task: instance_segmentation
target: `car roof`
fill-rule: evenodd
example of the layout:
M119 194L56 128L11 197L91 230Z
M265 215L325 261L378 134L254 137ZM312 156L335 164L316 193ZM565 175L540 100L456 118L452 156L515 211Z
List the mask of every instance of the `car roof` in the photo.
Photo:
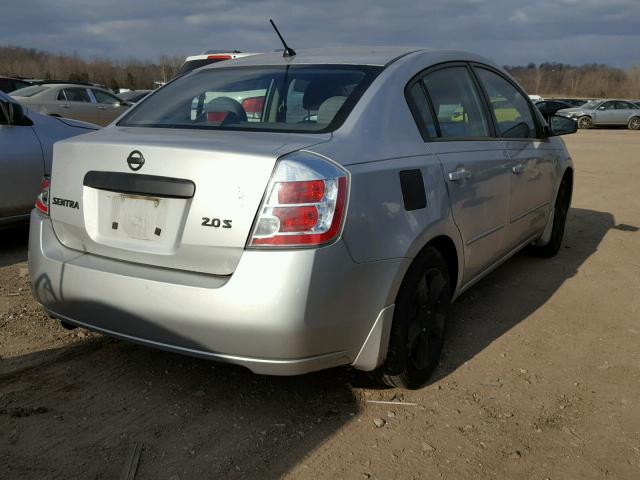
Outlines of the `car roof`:
M76 83L70 82L72 83L54 82L49 83L45 82L38 85L33 86L40 86L48 88L91 88L93 89L106 90L102 87L98 86L89 84L81 83Z
M338 64L384 66L403 56L413 52L431 50L426 48L393 46L366 46L362 47L344 47L304 49L296 50L296 55L292 57L283 57L282 51L272 52L235 59L232 66L257 66L299 64ZM218 68L229 67L223 61L203 68Z

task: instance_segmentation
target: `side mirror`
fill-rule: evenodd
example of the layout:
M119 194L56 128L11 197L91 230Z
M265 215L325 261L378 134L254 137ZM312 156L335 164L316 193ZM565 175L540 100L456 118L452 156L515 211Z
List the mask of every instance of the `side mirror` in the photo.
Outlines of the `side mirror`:
M577 123L575 120L559 115L553 115L549 117L549 125L551 132L551 136L557 136L576 133L577 129Z
M598 110L605 110L606 108L605 106L601 106L596 109Z

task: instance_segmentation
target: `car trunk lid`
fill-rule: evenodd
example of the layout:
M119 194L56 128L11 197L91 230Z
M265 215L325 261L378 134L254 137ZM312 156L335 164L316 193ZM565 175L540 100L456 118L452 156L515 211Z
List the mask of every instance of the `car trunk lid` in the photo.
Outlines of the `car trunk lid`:
M67 247L96 255L154 266L220 275L231 275L240 259L263 195L277 160L281 155L329 140L331 135L311 135L257 132L244 132L112 127L55 144L52 174L50 214L57 237Z

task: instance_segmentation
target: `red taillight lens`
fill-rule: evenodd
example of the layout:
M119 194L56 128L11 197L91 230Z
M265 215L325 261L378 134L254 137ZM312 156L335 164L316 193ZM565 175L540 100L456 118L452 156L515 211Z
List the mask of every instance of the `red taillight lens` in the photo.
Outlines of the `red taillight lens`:
M348 195L349 176L347 172L332 162L307 152L298 152L285 156L280 160L267 189L267 194L262 204L248 246L318 246L331 242L339 236L344 219Z
M242 103L243 108L247 114L254 113L258 113L263 111L265 98L263 95L259 97L253 97L245 98Z
M49 215L49 200L50 184L50 180L46 177L41 180L41 191L36 200L35 204L35 208L40 212L45 215Z
M232 56L230 55L208 55L207 58L209 60L227 60L232 58Z
M207 119L209 122L218 123L222 123L225 119L229 112L207 112Z
M309 181L298 181L282 183L280 184L278 192L278 201L282 204L296 204L313 203L321 201L324 195L324 190L325 184L323 180L313 180Z
M298 207L279 207L273 209L273 215L280 220L280 227L279 231L285 233L294 232L309 231L317 225L318 221L318 209L314 206L302 206Z

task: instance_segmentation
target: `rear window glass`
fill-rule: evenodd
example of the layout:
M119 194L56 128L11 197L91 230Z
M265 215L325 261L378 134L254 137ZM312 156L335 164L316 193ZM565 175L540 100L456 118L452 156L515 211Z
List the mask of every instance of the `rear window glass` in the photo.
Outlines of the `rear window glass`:
M11 92L12 97L13 96L30 97L44 91L50 87L38 86L31 86L23 88Z
M381 66L305 66L259 67L234 67L207 69L195 72L174 81L161 89L120 121L118 125L142 127L218 129L301 132L325 132L334 130L341 124L362 94L381 70Z

